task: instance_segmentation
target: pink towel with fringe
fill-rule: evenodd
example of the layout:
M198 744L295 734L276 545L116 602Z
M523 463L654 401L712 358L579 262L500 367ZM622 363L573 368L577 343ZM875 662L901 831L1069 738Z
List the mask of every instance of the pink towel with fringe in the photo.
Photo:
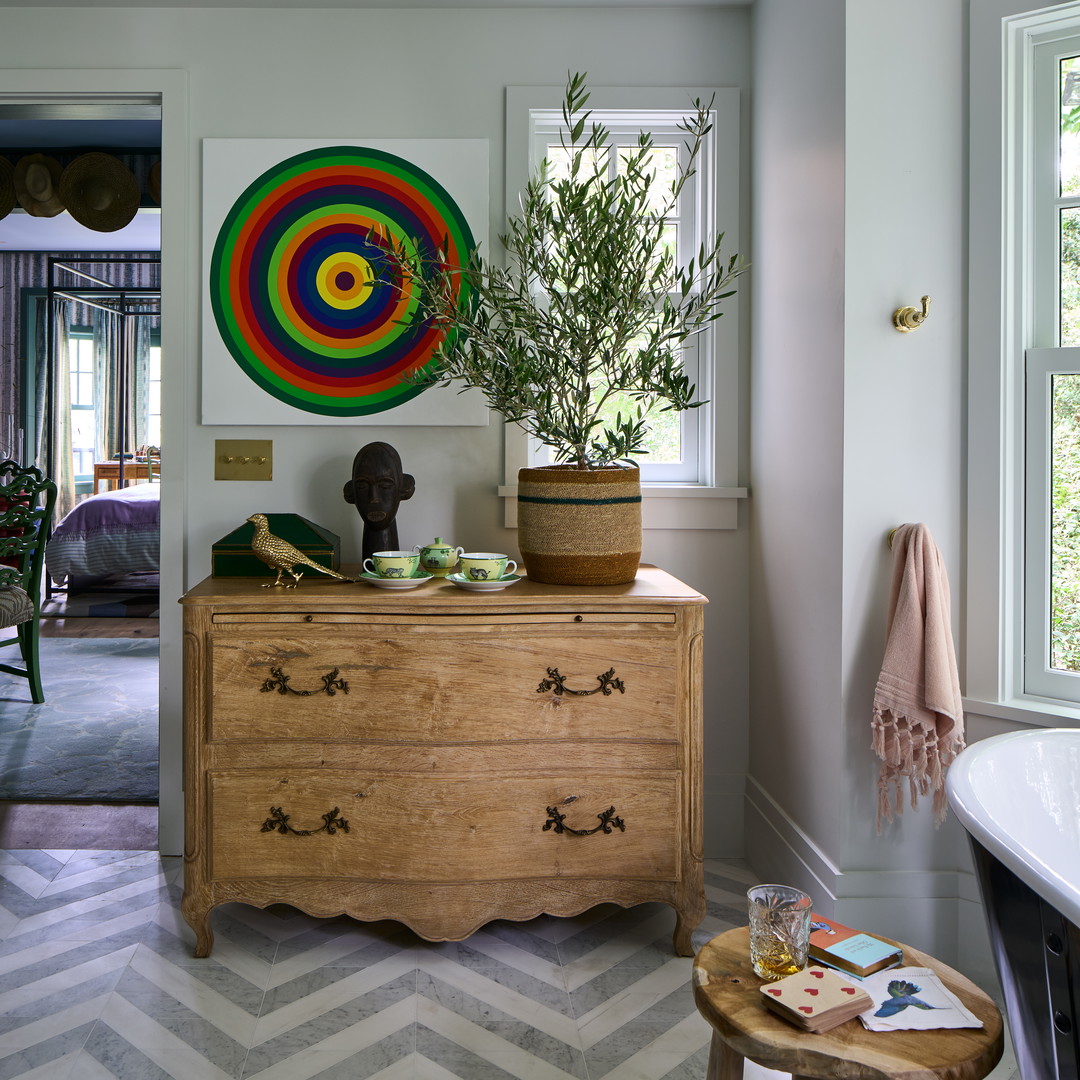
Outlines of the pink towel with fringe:
M905 780L912 808L916 808L918 796L932 794L935 822L939 826L946 815L945 773L948 765L964 746L964 718L951 625L951 604L949 584L942 557L925 524L900 525L893 537L893 572L884 661L873 699L872 747L882 761L879 777L877 828L880 834L883 817L890 822L903 811Z

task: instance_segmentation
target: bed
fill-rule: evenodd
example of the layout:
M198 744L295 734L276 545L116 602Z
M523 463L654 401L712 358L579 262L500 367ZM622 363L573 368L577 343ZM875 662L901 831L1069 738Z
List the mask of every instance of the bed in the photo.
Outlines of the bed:
M75 578L102 578L119 573L129 574L158 570L160 545L160 483L143 483L94 495L77 504L56 526L46 548L46 569L50 579L58 585Z

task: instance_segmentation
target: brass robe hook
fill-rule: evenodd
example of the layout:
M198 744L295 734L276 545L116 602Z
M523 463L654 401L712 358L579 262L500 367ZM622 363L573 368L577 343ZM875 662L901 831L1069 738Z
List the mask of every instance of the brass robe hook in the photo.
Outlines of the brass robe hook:
M921 301L921 311L912 306L899 307L893 314L893 325L900 332L909 333L919 328L929 315L930 296L922 296Z

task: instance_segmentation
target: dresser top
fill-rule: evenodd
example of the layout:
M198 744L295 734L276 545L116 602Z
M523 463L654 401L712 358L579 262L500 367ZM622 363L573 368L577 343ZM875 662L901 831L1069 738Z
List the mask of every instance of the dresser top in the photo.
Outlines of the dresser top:
M556 608L564 604L576 608L586 604L600 606L684 605L708 603L703 595L656 566L641 565L634 582L610 586L563 586L533 582L526 578L500 591L476 592L463 590L445 579L435 578L411 590L380 589L363 582L343 582L310 570L296 588L266 587L269 578L241 577L207 577L179 599L182 605L204 605L241 604L247 608L256 605L262 611L294 609L299 605L317 605L323 609L362 607L392 610L472 609L488 611ZM344 566L340 572L356 576L359 566Z

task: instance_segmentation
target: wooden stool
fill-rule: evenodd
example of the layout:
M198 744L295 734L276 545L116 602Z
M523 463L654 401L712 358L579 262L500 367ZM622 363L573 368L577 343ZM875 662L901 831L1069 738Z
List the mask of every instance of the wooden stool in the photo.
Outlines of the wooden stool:
M856 1017L822 1034L807 1034L765 1008L759 990L764 981L754 974L750 961L747 926L718 935L699 950L694 962L693 989L698 1010L714 1027L707 1080L740 1080L746 1057L763 1067L792 1073L793 1080L812 1078L858 1080L982 1080L996 1065L1003 1053L1003 1027L1001 1015L991 999L962 975L926 954L904 944L904 966L927 967L983 1022L985 1028L869 1032Z

